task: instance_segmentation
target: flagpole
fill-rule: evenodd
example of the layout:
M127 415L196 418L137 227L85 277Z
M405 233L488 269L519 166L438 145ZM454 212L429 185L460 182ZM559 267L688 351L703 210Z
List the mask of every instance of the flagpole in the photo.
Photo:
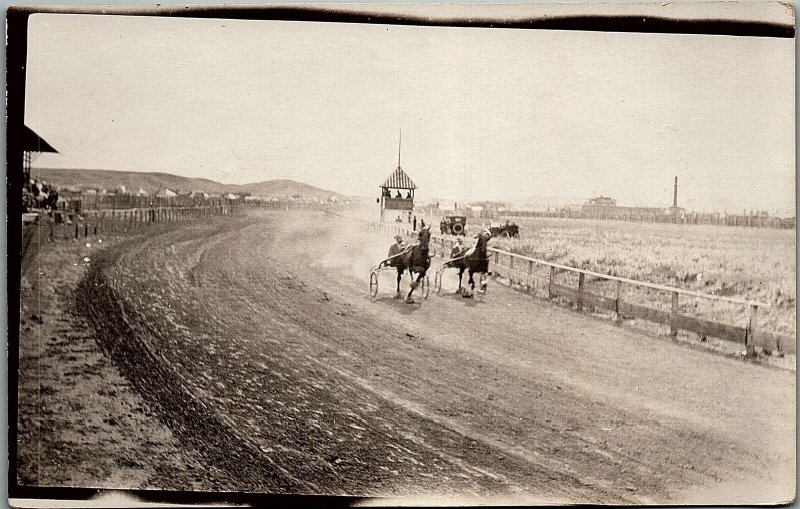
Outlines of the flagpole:
M400 128L399 140L398 153L398 169L400 166L400 161L401 161L400 157L401 151L402 133L402 129Z

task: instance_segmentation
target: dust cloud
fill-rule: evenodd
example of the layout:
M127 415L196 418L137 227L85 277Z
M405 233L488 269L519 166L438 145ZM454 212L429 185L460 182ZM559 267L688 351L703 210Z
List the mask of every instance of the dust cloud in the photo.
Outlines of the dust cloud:
M283 242L287 242L302 248L305 253L309 255L309 263L311 268L321 269L328 273L335 272L353 278L365 284L369 282L370 269L388 257L389 248L394 241L393 235L380 231L373 231L365 221L356 218L344 217L320 213L299 213L282 216L279 239ZM403 235L407 242L417 242L414 237Z

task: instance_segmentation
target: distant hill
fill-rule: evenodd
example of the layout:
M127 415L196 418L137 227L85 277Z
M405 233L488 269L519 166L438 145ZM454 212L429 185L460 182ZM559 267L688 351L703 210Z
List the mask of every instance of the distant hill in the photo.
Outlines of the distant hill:
M321 189L307 184L301 183L292 180L280 179L237 186L227 186L235 193L248 193L253 196L267 196L274 195L281 196L288 195L315 196L320 199L326 199L331 196L335 196L338 199L344 198L341 194Z
M135 191L141 188L150 193L163 188L178 192L203 191L214 194L232 193L236 194L247 193L253 196L286 196L299 195L306 198L314 197L323 200L333 196L339 199L346 198L341 194L290 180L276 180L240 185L229 185L206 179L184 177L158 172L133 172L106 170L63 169L32 169L31 173L34 178L52 183L62 187L72 186L89 187L112 190L122 185Z

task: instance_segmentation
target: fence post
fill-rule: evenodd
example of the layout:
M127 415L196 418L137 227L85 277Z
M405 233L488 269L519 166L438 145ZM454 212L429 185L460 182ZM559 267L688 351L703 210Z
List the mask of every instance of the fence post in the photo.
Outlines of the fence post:
M87 219L84 223L84 238L88 237L89 228L88 227L88 217L87 215Z
M527 287L527 291L530 292L532 287L531 282L532 282L533 262L534 261L530 260L528 262L528 268Z
M510 254L509 257L509 285L513 286L514 282L514 258L513 254Z
M621 315L620 311L622 299L622 281L616 281L616 293L614 315L614 320L617 321L621 320Z
M671 311L670 318L670 336L676 337L678 332L677 322L678 308L678 301L679 295L677 292L673 292L672 295Z
M549 272L548 293L548 298L552 298L553 294L552 289L552 285L554 284L555 274L555 267L551 266L550 265Z
M749 358L755 355L755 342L757 333L758 321L758 305L751 305L750 310L750 318L747 330L746 339L746 354Z
M79 238L79 226L77 222L75 224L75 233L74 238L77 239Z
M581 272L579 274L578 290L577 299L577 310L582 312L583 306L583 296L585 277L585 273Z

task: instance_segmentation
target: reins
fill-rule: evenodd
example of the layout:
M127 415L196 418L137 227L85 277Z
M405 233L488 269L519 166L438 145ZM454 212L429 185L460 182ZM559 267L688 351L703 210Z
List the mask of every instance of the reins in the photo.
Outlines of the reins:
M416 244L411 244L405 247L404 250L397 254L387 258L383 261L385 262L404 255L410 252L415 247L419 246L420 244L418 243ZM432 254L428 256L428 260L429 259L433 258L435 256Z

